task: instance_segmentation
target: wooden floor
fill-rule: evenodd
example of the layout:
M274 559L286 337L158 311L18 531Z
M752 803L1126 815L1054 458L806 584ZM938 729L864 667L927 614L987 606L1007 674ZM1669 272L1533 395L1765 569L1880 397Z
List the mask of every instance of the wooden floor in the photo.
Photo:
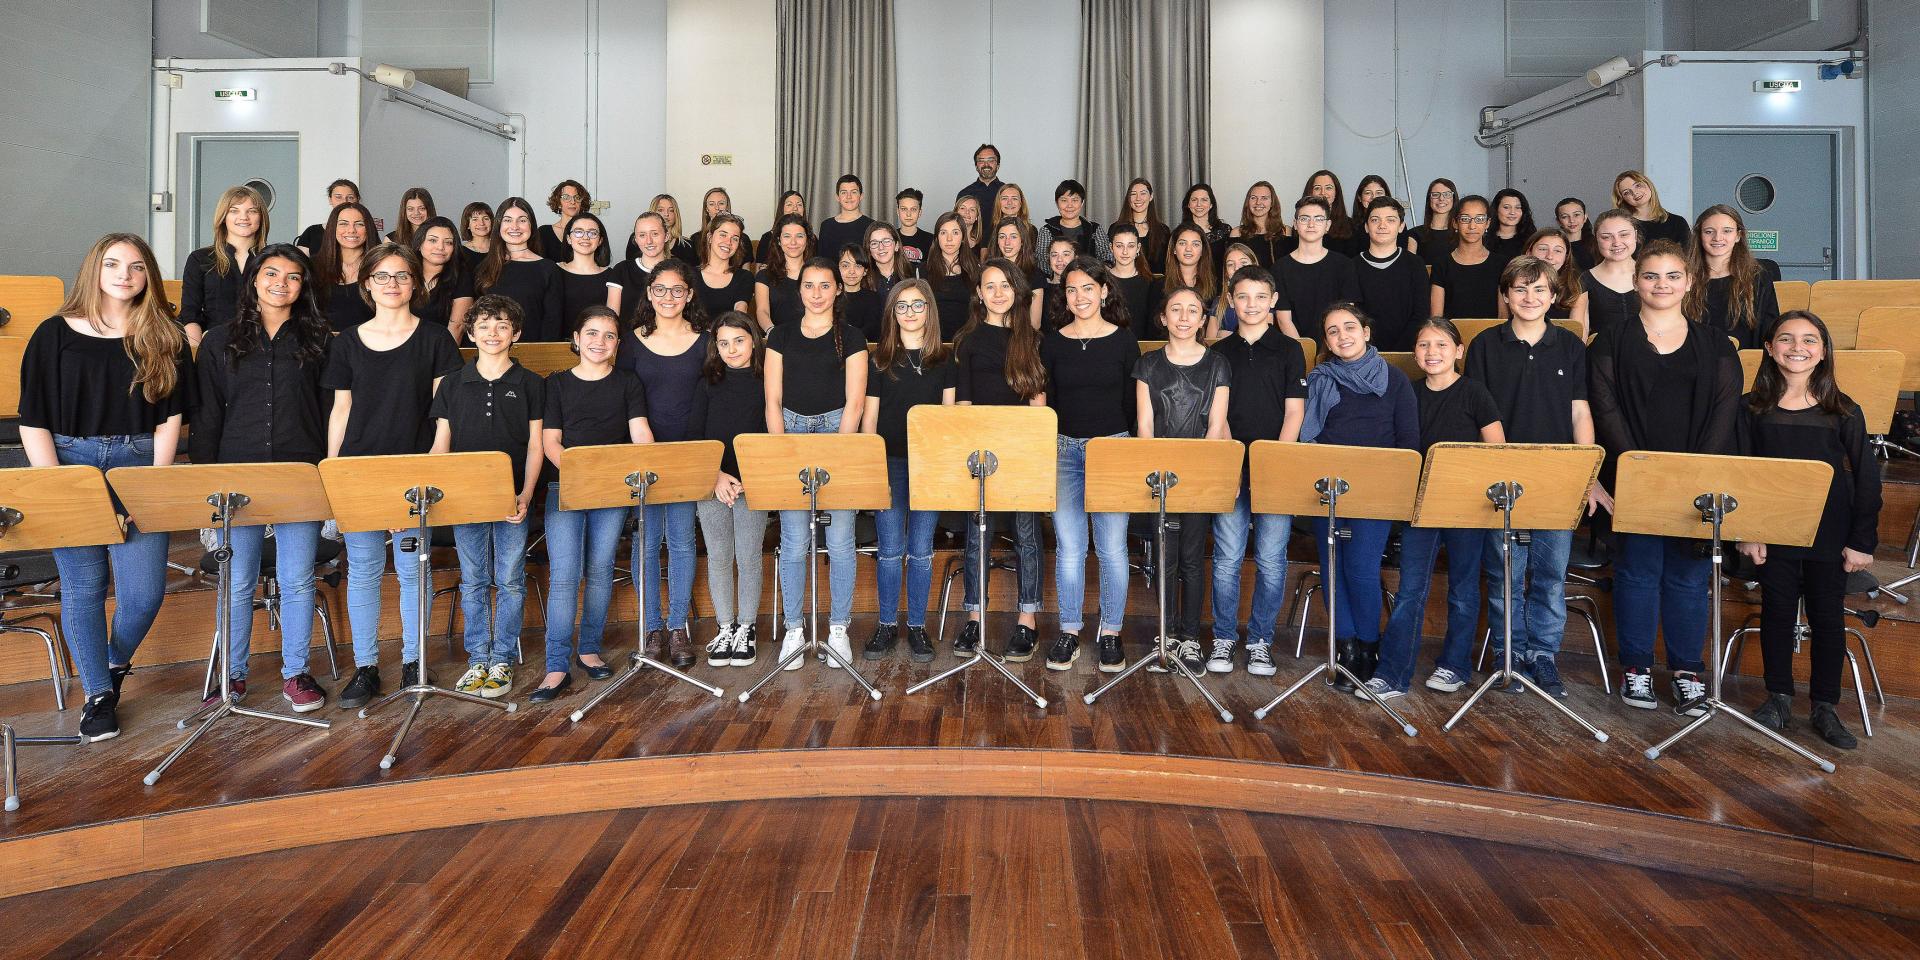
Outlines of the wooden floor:
M1230 811L1077 800L871 799L751 802L560 817L340 843L181 868L0 901L0 953L7 957L270 957L839 958L885 960L925 957L1029 958L1514 957L1911 957L1920 952L1920 923L1634 868L1455 837Z

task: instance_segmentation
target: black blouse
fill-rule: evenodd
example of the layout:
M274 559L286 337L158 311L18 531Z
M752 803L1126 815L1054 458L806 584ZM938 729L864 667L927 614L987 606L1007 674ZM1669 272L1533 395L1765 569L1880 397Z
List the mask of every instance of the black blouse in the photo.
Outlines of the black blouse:
M727 368L718 384L709 383L703 376L696 385L688 431L692 438L718 440L725 445L720 469L736 478L740 476L734 442L738 435L765 433L767 424L763 380L753 369Z
M360 283L354 282L333 285L330 289L323 290L320 298L331 328L337 333L344 332L372 319L375 309L362 297Z
M179 321L182 325L198 324L204 333L229 322L235 315L245 270L238 262L236 249L229 245L228 271L223 275L214 269L214 252L211 246L198 249L189 254L183 269Z
M800 299L798 281L784 276L778 276L771 270L760 270L755 279L756 286L766 288L768 292L769 313L774 327L800 322L804 314L804 307Z
M752 274L743 269L732 271L727 283L717 288L709 286L704 277L704 271L696 269L693 273L693 294L699 301L710 319L736 309L735 303L744 303L749 314L754 310L755 298L755 280Z
M183 344L176 361L175 389L157 402L147 402L143 389L132 386L137 371L122 337L97 337L74 331L62 317L54 316L39 325L29 339L21 361L19 426L45 429L56 435L75 437L130 436L150 434L174 415L183 415L190 408L194 382L191 351Z
M296 462L317 463L326 455L326 406L321 381L326 357L303 361L293 322L288 321L270 338L265 337L235 363L227 353L233 327L227 324L214 329L203 339L196 362L198 389L192 416L193 428L189 436L189 452L194 463Z
M1814 408L1787 410L1776 406L1757 414L1743 401L1739 420L1738 445L1741 455L1812 460L1828 463L1834 470L1814 542L1810 547L1769 546L1768 557L1802 557L1837 562L1844 547L1872 555L1878 543L1877 524L1882 503L1880 464L1869 450L1863 412L1851 403L1842 417Z

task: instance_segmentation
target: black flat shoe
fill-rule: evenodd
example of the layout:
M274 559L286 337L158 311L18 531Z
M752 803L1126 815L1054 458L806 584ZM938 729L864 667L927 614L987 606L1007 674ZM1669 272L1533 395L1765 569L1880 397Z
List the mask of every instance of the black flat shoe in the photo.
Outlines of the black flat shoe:
M583 669L589 679L598 681L607 679L613 676L616 672L612 665L604 662L598 666L588 664L576 659L576 663Z
M563 676L561 681L557 685L551 686L540 685L530 694L528 699L530 703L540 704L552 702L557 699L572 686L572 679L570 673Z

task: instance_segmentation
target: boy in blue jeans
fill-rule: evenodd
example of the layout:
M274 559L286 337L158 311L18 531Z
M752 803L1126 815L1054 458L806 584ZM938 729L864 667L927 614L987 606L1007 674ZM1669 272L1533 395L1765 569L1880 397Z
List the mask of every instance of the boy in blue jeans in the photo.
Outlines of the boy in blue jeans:
M524 318L518 302L500 295L480 296L470 313L468 329L479 354L443 383L430 408L437 427L432 453L491 451L505 452L512 460L512 475L517 483L514 514L501 520L458 525L453 529L461 571L460 591L469 668L456 684L456 690L492 699L507 695L513 683L513 667L524 620L524 562L528 513L543 461L541 438L545 381L509 356L509 349L521 336Z

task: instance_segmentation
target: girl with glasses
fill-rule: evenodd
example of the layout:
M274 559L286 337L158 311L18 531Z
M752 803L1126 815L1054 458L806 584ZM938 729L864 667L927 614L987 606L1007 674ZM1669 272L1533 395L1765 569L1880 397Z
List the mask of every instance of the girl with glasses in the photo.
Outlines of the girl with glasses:
M590 306L608 306L612 272L608 267L608 247L605 226L595 214L582 213L565 222L564 227L570 253L570 258L558 261L561 300L560 313L561 318L577 317L581 311Z

